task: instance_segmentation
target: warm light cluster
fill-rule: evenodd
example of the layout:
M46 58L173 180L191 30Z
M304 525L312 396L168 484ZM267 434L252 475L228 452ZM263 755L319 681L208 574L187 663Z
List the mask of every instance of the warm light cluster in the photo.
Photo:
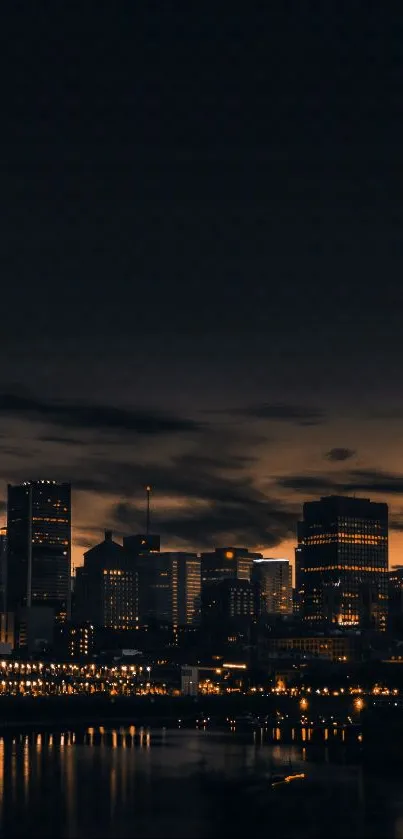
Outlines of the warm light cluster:
M94 664L53 663L42 662L36 663L12 661L0 661L0 693L11 695L47 695L94 694L105 693L111 695L126 695L156 693L166 693L166 685L158 685L151 682L151 666L117 665L113 666Z

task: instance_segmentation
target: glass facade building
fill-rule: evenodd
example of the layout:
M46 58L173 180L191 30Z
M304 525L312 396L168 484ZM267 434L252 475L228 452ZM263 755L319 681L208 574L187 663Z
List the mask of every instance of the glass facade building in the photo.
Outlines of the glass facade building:
M252 580L258 587L258 591L260 604L260 612L268 614L290 615L293 609L292 598L292 571L290 562L286 559L274 559L266 558L253 561Z
M176 611L176 623L180 626L199 624L200 619L201 576L201 565L200 558L195 555L188 555L179 553L176 560L172 561L176 563L176 571L178 584L177 589L178 593Z
M315 626L324 623L349 628L371 629L382 631L386 630L388 609L388 508L386 504L355 497L329 496L317 501L304 503L303 521L299 523L297 556L296 583L301 599L301 614L304 621Z
M254 559L262 559L262 554L249 552L247 548L228 547L226 548L217 548L214 552L204 553L201 554L201 564L202 584L215 584L227 579L238 579L250 582L253 563Z
M151 621L166 622L175 626L182 626L198 624L200 617L200 592L201 586L200 559L195 553L177 552L156 552L148 554L142 554L134 558L135 566L138 570L139 586L139 608L141 622Z
M216 633L222 632L225 634L235 624L248 624L254 619L256 610L254 586L246 580L234 579L225 579L218 583L208 585L203 589L202 600L202 613L205 626L214 628Z
M21 608L46 607L53 610L55 617L62 621L70 617L71 529L71 484L45 480L26 482L20 485L8 486L7 522L7 601L8 611L15 613Z
M389 628L393 631L397 630L401 632L403 629L403 566L399 565L395 565L391 569L389 573L388 603L389 609Z

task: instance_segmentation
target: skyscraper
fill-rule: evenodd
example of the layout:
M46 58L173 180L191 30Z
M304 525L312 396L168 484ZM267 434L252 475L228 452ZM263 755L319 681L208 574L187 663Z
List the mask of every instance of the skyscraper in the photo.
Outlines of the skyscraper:
M320 622L334 624L343 627L370 628L382 631L386 630L388 604L388 509L385 503L374 503L367 499L336 496L329 496L317 501L305 503L303 510L303 521L298 524L298 555L299 561L297 585L301 592L303 621L317 626Z
M113 540L111 531L105 531L105 540L84 553L84 566L77 568L75 590L75 619L80 622L89 622L97 627L104 627L119 630L132 630L138 626L138 575L131 555L119 544Z
M202 595L202 615L204 626L213 629L216 636L221 633L227 634L235 625L250 624L255 616L256 599L253 585L247 580L232 578L228 578L218 582L204 587Z
M7 529L4 527L0 529L0 612L3 617L6 614L7 610Z
M228 547L224 548L216 548L214 552L210 552L201 554L201 565L202 585L221 582L226 579L236 579L250 581L252 568L254 559L261 559L263 554L257 553L251 553L247 548Z
M290 563L287 559L275 559L266 558L254 560L252 571L252 581L258 586L260 603L262 612L267 614L288 615L292 614L292 571Z
M199 623L200 613L200 591L201 587L200 564L200 559L195 553L179 552L152 552L143 554L133 554L133 561L138 573L139 587L139 608L140 620L144 623L151 621L164 622L177 626L193 625ZM127 539L124 544L130 544Z
M199 623L201 605L200 601L201 593L201 565L200 558L193 554L179 553L175 554L171 553L173 568L173 580L175 583L175 573L177 578L177 596L176 611L174 622L179 626L194 625Z
M0 642L14 646L14 615L8 612L7 589L7 527L0 528Z
M403 627L403 565L394 565L389 572L388 598L389 614L389 626L392 631L399 631L401 634Z
M39 480L8 487L7 522L7 597L8 611L16 614L19 610L34 607L48 607L57 619L64 620L70 616L71 521L71 484L47 480Z

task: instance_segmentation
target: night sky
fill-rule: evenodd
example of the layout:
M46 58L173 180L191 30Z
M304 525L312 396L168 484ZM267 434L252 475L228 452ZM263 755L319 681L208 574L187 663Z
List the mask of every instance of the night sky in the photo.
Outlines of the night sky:
M43 477L71 480L74 490L74 563L107 526L118 536L144 529L144 484L153 484L153 523L167 549L237 544L293 559L296 523L304 501L334 492L353 493L391 504L390 563L403 562L403 415L402 364L403 245L402 220L403 166L403 15L392 17L390 4L350 3L164 3L12 3L2 10L3 51L1 160L0 491L5 502L7 482Z

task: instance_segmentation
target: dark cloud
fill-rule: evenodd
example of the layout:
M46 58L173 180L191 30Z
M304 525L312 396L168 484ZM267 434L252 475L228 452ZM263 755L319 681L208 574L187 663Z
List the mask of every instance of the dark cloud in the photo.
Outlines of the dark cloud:
M191 470L192 473L207 472L212 471L216 472L239 471L251 466L259 459L255 455L239 454L233 451L234 444L241 442L237 437L236 441L227 434L225 439L212 439L213 435L209 434L201 442L198 446L191 451L179 454L173 458L173 462L178 470Z
M385 494L403 494L403 475L374 469L351 470L349 476L349 480L346 484L346 490L378 493Z
M348 494L360 492L364 493L385 494L397 495L403 493L403 475L374 469L353 469L334 478L332 474L314 475L307 474L282 476L276 479L277 485L283 488L310 495L315 494Z
M378 408L380 407L366 409L365 414L366 418L371 420L399 420L403 419L403 406L391 406L393 407L386 406L388 407Z
M313 493L321 493L334 490L336 486L335 482L329 480L326 476L318 475L310 475L294 475L282 476L276 479L277 485L283 488L293 490L297 492L312 494Z
M297 515L296 511L276 503L272 499L263 498L258 502L245 497L227 501L213 501L201 509L197 508L185 510L179 515L159 513L154 523L154 530L160 532L167 546L181 543L199 549L228 544L235 544L265 548L275 547L285 539L295 537ZM115 527L124 534L134 532L143 526L142 516L138 509L128 502L120 502L111 508L110 515Z
M72 542L74 546L82 548L86 550L103 540L104 534L104 530L109 528L98 527L84 524L81 526L72 526Z
M88 444L88 438L80 437L62 436L52 435L43 435L36 438L39 442L61 445L81 446Z
M25 461L39 455L40 453L38 449L31 446L27 446L23 444L20 446L0 446L0 451L2 456L14 458Z
M144 486L149 483L155 488L155 492L162 496L179 497L190 500L194 499L237 500L240 494L250 493L251 501L257 495L251 478L245 475L228 478L216 471L215 467L191 468L185 459L182 464L179 456L168 463L138 463L118 461L85 461L76 465L75 470L77 476L74 482L77 490L92 491L102 494L112 494L130 498L142 498L144 494Z
M389 515L389 529L396 531L403 531L403 513L393 513Z
M103 405L89 404L46 400L23 394L10 392L0 394L0 415L10 416L34 420L38 420L67 428L76 428L92 430L104 430L133 432L140 435L158 435L197 431L201 430L201 425L189 419L175 416L157 411L148 411Z
M239 455L234 455L227 457L213 457L198 455L184 454L177 457L175 461L183 466L187 466L191 468L200 468L203 470L210 468L221 470L238 470L255 462L257 458Z
M79 489L130 498L143 496L144 485L150 483L160 495L179 496L184 499L209 498L212 492L218 499L246 487L254 494L254 486L249 467L256 461L256 447L264 439L247 431L206 427L200 432L185 449L180 440L180 449L169 453L161 450L161 456L155 457L155 449L146 453L144 446L137 462L130 459L122 460L113 456L117 451L103 456L84 459L75 465L75 485ZM255 453L250 453L252 446Z
M326 452L325 457L328 461L337 462L345 461L351 458L356 454L355 450L347 448L341 447L335 447Z
M289 422L298 425L317 425L325 422L325 415L323 411L316 407L282 403L260 403L262 404L248 406L244 408L236 408L229 411L230 414L247 418L264 419L283 422Z
M132 532L144 528L144 485L150 483L153 487L152 505L154 525L168 546L181 544L198 548L231 542L253 546L262 545L267 548L279 544L283 539L294 537L298 512L295 508L275 502L256 486L248 468L253 460L246 452L238 455L240 439L247 445L251 438L247 435L241 437L233 432L225 438L221 433L205 432L191 450L175 454L168 458L142 463L90 459L77 464L76 488L115 498L108 516L108 524L120 534Z

